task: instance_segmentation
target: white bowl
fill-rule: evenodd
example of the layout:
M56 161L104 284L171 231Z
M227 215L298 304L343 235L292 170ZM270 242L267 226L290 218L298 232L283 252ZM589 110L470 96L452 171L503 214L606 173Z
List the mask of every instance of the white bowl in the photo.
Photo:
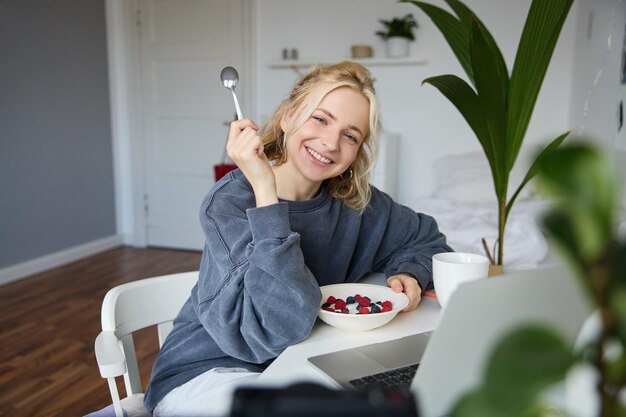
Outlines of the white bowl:
M402 310L408 306L409 300L405 294L394 292L391 288L381 285L354 283L348 283L344 284L338 284L328 285L320 287L322 294L322 300L318 317L327 324L342 329L356 331L364 331L373 329L384 325L390 321ZM372 302L388 300L392 302L392 310L385 312L366 314L345 314L327 311L321 309L321 305L327 302L328 296L333 296L345 300L349 296L354 296L356 293L364 297L369 297Z

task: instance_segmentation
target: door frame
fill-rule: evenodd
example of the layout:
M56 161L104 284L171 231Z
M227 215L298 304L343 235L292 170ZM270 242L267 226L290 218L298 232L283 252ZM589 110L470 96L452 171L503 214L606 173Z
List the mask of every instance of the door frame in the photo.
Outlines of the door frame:
M121 236L124 244L137 247L147 247L145 199L147 194L145 156L145 147L143 127L143 111L140 58L139 60L140 42L137 28L138 4L137 0L105 0L106 32L107 41L110 103L116 227L117 234ZM245 113L255 118L257 82L256 67L258 45L253 43L253 35L257 33L257 12L255 0L242 0L243 40L243 70L251 75L250 80L241 86L246 99L243 105Z

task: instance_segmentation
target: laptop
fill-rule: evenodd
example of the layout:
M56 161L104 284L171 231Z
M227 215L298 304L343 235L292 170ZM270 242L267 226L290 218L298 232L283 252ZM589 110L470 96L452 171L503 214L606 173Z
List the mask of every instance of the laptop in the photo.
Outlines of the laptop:
M454 292L442 314L438 326L434 331L307 358L311 364L334 381L340 388L355 389L370 381L385 378L381 373L400 373L394 377L400 387L404 384L417 398L422 417L437 417L445 415L465 392L477 386L482 381L482 373L493 346L505 333L522 324L539 321L555 328L573 345L576 337L584 321L591 312L587 299L572 273L563 267L516 272L493 278L464 283Z

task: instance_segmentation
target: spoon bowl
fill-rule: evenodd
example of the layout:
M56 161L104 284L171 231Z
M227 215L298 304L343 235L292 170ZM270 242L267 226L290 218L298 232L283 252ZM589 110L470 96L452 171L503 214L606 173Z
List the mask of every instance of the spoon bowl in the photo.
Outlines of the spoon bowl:
M235 91L236 86L239 80L239 75L235 68L228 66L221 71L220 78L224 87L230 90L232 94L235 105L238 120L242 119L243 117Z

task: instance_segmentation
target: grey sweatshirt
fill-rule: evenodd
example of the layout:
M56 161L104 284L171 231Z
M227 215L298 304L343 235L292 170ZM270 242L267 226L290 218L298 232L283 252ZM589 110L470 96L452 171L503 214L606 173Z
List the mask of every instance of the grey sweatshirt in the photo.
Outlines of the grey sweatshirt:
M146 408L152 411L161 399L174 388L215 367L238 367L261 373L284 349L305 339L314 325L321 300L320 286L346 282L356 282L371 272L383 272L387 277L399 273L409 273L416 277L423 290L432 289L431 258L433 254L451 250L433 218L396 203L386 194L374 188L369 206L361 215L330 196L324 186L315 198L305 201L284 201L268 206L256 208L253 189L241 171L235 170L224 177L211 189L201 205L200 222L206 238L197 284L175 320L173 329L167 338L155 362L144 400Z

